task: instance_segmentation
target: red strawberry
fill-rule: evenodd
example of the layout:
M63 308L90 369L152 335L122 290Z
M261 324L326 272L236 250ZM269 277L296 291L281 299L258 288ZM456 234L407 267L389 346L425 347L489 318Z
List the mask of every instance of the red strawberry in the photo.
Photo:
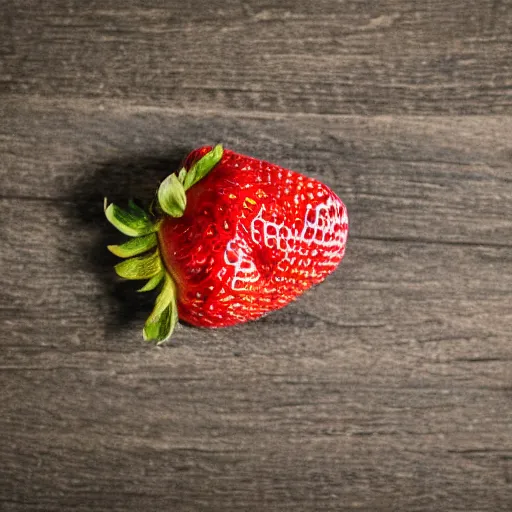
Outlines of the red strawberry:
M163 281L162 289L144 329L145 339L161 342L168 338L179 318L193 325L207 327L223 327L258 318L271 311L283 307L336 269L344 254L348 231L348 219L345 206L330 189L318 181L269 163L235 153L218 146L201 148L190 153L178 175L173 174L162 183L158 191L158 203L161 214L152 219L132 202L126 212L111 204L106 210L107 217L119 230L135 238L120 246L109 246L112 252L122 257L130 258L116 266L117 274L130 279L150 279L142 291L152 290ZM136 255L155 249L141 257Z

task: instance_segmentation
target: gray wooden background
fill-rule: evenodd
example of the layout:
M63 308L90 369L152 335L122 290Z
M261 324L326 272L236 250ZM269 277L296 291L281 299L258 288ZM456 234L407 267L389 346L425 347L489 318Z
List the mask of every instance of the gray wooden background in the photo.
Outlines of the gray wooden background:
M158 1L154 0L0 0L0 510L5 511L510 511L512 507L512 6L511 0L265 0ZM191 148L213 141L322 179L344 199L350 212L351 230L346 258L334 276L289 307L254 323L222 330L200 330L182 326L169 346L158 349L143 343L140 330L152 302L113 277L114 258L104 248L118 236L102 217L103 198L150 197L156 185Z

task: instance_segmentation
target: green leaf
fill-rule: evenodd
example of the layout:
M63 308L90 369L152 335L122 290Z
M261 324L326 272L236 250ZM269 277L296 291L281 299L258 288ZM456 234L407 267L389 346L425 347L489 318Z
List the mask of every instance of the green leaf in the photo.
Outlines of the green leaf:
M186 176L187 174L187 170L184 168L183 168L179 171L178 175L178 179L183 185Z
M195 178L196 172L193 166L187 173L187 175L185 176L183 185L185 190L188 190L195 182Z
M145 286L144 286L137 291L142 292L147 292L152 290L156 288L160 283L164 277L165 273L165 271L163 270L157 274L148 281Z
M133 237L145 235L156 231L156 227L151 221L146 213L140 208L131 202L127 211L120 208L112 203L105 210L105 214L107 218L118 230L127 235Z
M114 267L117 274L121 277L134 280L151 278L162 271L162 263L158 251L147 255L128 259L118 264Z
M178 317L176 312L176 308L174 304L170 304L161 314L157 321L152 323L146 323L143 332L144 339L149 342L154 341L158 345L160 345L167 341L171 336L178 322Z
M185 211L186 203L186 196L184 187L175 174L170 174L161 184L158 190L158 200L160 206L164 212L173 217L181 217Z
M170 276L166 273L163 287L156 300L154 309L148 318L144 327L143 336L146 341L155 341L160 344L167 340L171 335L178 321L178 316L175 285Z
M128 203L128 209L131 214L139 218L149 219L149 218L146 212L136 204L133 200L129 200Z
M110 252L119 257L126 258L140 254L151 249L157 245L157 237L155 233L151 233L151 234L139 237L135 237L121 245L111 245L107 246Z
M206 176L215 166L222 159L223 151L222 145L216 145L212 150L205 155L197 162L190 169L185 177L183 185L185 190L187 190L196 183Z
M163 287L155 302L155 305L153 310L147 321L151 323L158 317L171 302L176 301L176 292L175 285L171 277L165 272L165 278Z
M152 341L157 342L157 344L163 343L170 335L172 331L171 324L171 312L168 306L160 315L157 320L151 323L147 322L146 323L143 329L143 336L144 340L149 342Z

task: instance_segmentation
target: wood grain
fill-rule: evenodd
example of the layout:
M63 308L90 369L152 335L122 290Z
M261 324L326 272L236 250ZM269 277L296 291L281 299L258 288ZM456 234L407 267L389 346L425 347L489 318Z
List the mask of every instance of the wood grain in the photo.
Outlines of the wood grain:
M509 1L453 2L354 1L212 2L72 1L74 0L0 2L0 241L0 511L301 511L508 512L512 507L512 145L510 37L512 6ZM293 304L256 322L221 330L202 330L181 326L170 345L156 349L143 343L140 331L152 301L115 278L106 245L119 239L103 216L103 198L150 200L156 186L195 145L216 142L322 179L348 204L351 226L347 255L338 271Z
M70 102L41 100L21 100L15 97L3 107L0 146L4 154L0 178L0 188L4 196L24 198L33 195L41 199L96 200L96 218L104 196L119 198L143 196L152 198L155 183L177 168L181 159L194 146L219 141L241 152L272 160L286 167L305 172L326 182L342 196L352 215L352 234L357 236L474 244L510 245L512 224L511 192L512 120L505 116L427 117L394 117L259 115L213 112L205 114L126 105L115 102L106 105L91 101Z
M512 5L510 0L430 0L427 5L422 1L384 0L369 2L358 0L320 0L316 2L289 0L271 2L230 0L216 1L162 2L158 0L114 0L104 1L56 0L44 3L25 0L4 3L5 19L11 21L13 35L6 46L0 85L3 90L57 97L133 98L140 102L186 108L232 108L247 111L300 112L330 114L469 114L510 113L512 108L512 61L510 57L512 25Z

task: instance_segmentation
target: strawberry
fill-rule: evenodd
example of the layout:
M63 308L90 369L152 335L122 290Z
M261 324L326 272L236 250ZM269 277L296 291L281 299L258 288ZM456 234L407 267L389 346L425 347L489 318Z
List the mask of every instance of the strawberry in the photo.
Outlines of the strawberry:
M343 258L348 232L348 219L345 205L329 188L318 181L272 164L227 150L219 146L198 148L188 155L181 170L165 179L158 188L156 214L151 216L131 201L126 211L110 203L105 212L109 221L132 239L120 246L108 246L112 253L127 259L114 267L119 276L129 279L149 279L141 291L149 291L161 286L154 308L144 327L144 339L161 343L170 337L178 319L199 327L224 327L258 318L291 302L309 288L325 279L338 265Z

